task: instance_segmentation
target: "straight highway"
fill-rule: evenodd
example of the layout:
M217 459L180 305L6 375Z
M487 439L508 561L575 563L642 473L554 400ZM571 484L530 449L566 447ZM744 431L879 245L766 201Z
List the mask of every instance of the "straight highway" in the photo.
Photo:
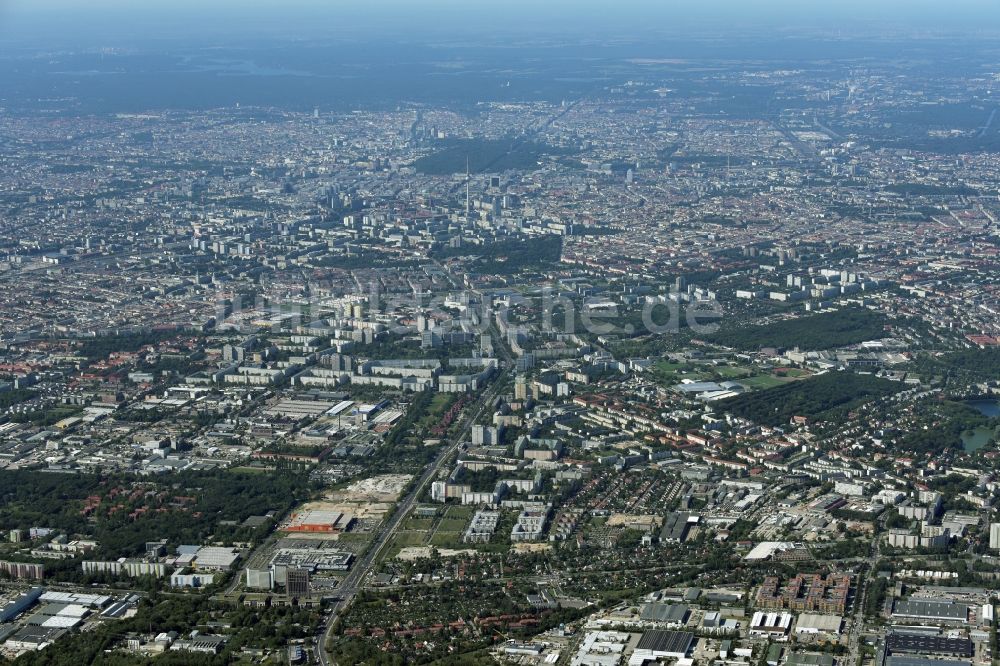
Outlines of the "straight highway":
M321 633L317 637L317 653L320 664L327 666L334 663L327 653L327 645L332 636L336 622L350 605L363 585L365 579L374 568L386 544L390 543L400 526L428 485L446 465L469 435L472 427L483 413L492 404L504 383L504 379L514 366L508 365L494 380L491 385L465 413L451 444L443 448L434 461L428 464L405 496L396 506L391 516L379 529L364 556L357 561L338 588L338 598L333 606Z

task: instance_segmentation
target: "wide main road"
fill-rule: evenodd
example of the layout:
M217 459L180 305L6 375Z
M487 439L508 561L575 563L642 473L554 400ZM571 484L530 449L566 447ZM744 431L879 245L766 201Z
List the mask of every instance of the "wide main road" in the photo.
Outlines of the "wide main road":
M497 396L506 374L513 369L507 365L472 406L466 409L452 443L444 447L435 459L426 466L407 494L400 500L390 518L382 524L362 558L357 561L338 587L339 599L334 605L322 632L317 638L317 652L320 664L328 666L334 663L327 654L326 645L332 635L335 622L350 605L367 576L378 561L378 557L386 544L390 542L405 518L427 486L445 466L461 444L467 438L472 427L485 410L489 408Z
M848 658L845 663L851 666L861 663L860 643L865 624L865 608L868 595L872 593L870 583L877 575L876 567L880 558L881 532L884 523L880 516L876 521L876 527L870 553L865 562L864 570L859 576L857 590L855 597L855 607L848 639Z

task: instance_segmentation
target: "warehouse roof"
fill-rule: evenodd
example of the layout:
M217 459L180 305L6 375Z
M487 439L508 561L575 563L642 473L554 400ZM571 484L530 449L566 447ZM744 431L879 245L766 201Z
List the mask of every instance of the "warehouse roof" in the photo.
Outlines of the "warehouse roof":
M890 652L905 652L926 655L938 655L971 657L974 653L972 641L967 638L952 638L941 636L933 636L893 633L887 637L887 647Z
M640 612L640 619L648 621L678 623L683 623L687 618L689 610L687 606L676 604L651 603L642 605Z
M788 657L785 663L788 666L833 666L834 660L832 655L816 653L791 653Z
M694 635L688 632L672 631L646 631L638 642L636 650L644 650L675 654L686 654L694 639Z
M894 615L912 617L940 619L958 621L964 621L968 619L969 605L949 601L945 601L922 599L909 599L896 601L893 611Z
M841 616L837 615L825 615L810 613L802 613L798 618L796 625L797 630L804 631L812 630L820 632L832 633L840 631L843 620Z
M886 666L971 666L970 662L965 660L947 660L933 659L911 655L894 655L886 658Z

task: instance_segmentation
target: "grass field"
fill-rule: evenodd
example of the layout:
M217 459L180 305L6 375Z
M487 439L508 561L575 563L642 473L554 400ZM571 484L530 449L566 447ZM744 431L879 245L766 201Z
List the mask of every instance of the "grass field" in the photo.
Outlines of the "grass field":
M793 380L779 378L772 375L760 375L753 377L739 380L742 385L752 389L765 389L774 387Z
M269 473L274 471L273 467L240 466L236 467L230 468L231 471L240 473L255 474L260 474Z
M410 515L402 525L402 529L408 531L429 531L434 527L436 520L435 518L417 518Z
M452 506L449 506L445 517L449 519L460 519L469 520L476 513L476 508L471 506L463 506L456 505Z
M460 532L464 530L468 524L468 520L463 518L452 518L448 517L441 520L437 528L438 531L451 532Z
M438 531L431 537L430 544L439 547L455 548L470 547L462 542L463 532L448 532Z
M350 532L337 535L337 541L340 543L362 544L370 541L372 537L371 533L361 532Z
M382 557L383 560L390 560L395 558L403 548L417 546L422 546L426 545L429 532L398 532L387 545L383 552Z
M740 366L721 366L714 368L714 371L721 377L725 379L740 379L752 376L754 372L752 369Z
M402 547L409 546L419 546L425 544L427 537L427 533L423 532L398 532L393 539L393 546L398 546Z
M694 369L690 365L662 360L653 364L651 371L654 380L661 385L670 385L679 383L681 379L690 379L699 380L707 374Z

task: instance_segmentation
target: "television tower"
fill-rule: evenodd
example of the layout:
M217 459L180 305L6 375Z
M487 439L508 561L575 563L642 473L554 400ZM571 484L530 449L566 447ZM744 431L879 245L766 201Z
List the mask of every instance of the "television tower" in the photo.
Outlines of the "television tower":
M467 161L466 186L466 218L470 215L471 210L470 191L470 176L469 159L467 155Z

